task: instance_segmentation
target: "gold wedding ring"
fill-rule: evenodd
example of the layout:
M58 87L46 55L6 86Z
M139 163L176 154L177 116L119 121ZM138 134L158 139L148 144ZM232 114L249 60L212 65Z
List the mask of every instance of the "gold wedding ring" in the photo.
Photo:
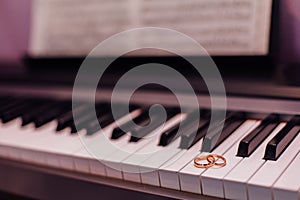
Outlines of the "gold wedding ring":
M214 156L212 156L206 155L208 156L204 156L196 157L194 160L194 166L198 168L208 168L214 165L215 161L215 160ZM205 160L208 162L206 163L200 163L198 162L203 161Z
M213 166L222 167L226 165L226 160L223 156L216 154L209 154L205 156L201 156L194 158L194 166L198 168L209 168ZM206 162L202 163L203 161L207 161Z
M215 166L222 167L226 165L226 159L224 157L217 154L209 154L211 155L215 158L217 158L216 162L214 164Z

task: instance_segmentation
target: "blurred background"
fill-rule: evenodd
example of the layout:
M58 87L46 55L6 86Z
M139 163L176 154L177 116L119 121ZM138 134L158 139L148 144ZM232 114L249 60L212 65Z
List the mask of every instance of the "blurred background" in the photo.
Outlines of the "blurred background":
M32 0L0 0L0 63L20 63L22 58L26 52L28 44L30 21L30 13ZM300 63L300 38L298 37L300 34L300 1L292 0L280 1L280 40L279 44L280 48L280 54L279 58L282 68L292 64L294 66Z
M1 0L0 3L0 62L20 62L20 60L26 51L28 44L30 21L30 14L31 0Z

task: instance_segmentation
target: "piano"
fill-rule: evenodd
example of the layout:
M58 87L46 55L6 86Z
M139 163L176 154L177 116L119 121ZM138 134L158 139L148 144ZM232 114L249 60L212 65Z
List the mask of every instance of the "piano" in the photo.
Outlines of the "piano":
M227 37L222 44L227 48L217 48L207 40L203 41L220 71L226 88L226 110L223 106L212 108L212 100L202 79L189 68L187 61L177 56L166 55L162 52L144 52L118 58L110 66L92 98L89 96L91 87L88 83L79 88L73 88L77 73L83 61L82 56L88 47L89 40L79 42L73 39L88 33L72 27L68 30L61 31L67 22L80 24L80 19L73 19L67 14L73 14L76 9L80 13L104 11L116 12L110 8L122 9L123 4L119 2L105 5L104 1L79 1L72 7L68 1L54 1L38 0L33 3L33 22L31 45L23 66L26 72L20 76L15 73L19 68L6 65L2 69L10 68L14 72L9 75L1 72L0 101L0 191L20 197L39 199L81 199L85 198L94 199L110 198L155 199L300 199L300 180L297 176L300 159L299 149L300 137L300 88L283 85L276 85L272 82L276 64L274 58L276 54L278 2L274 0L265 1L251 0L210 2L205 0L183 2L140 2L145 8L132 0L129 13L135 16L145 16L137 11L143 10L149 21L145 20L145 26L156 20L155 26L163 26L168 20L168 12L151 13L151 9L156 10L165 6L175 8L191 9L190 16L200 21L190 33L195 37L200 33L205 35L205 30L215 34L212 38L216 40L220 35L215 30L229 31L238 40L226 46ZM123 74L144 63L157 63L169 65L189 78L197 96L180 89L180 94L176 94L166 88L154 84L140 87L134 92L128 104L128 89L139 77L135 77L119 91L116 102L111 101L114 87ZM221 24L215 23L216 29L205 29L200 25L208 22L193 12L192 8L211 10L214 4L225 8L225 13L215 8L214 15L218 18L226 16L237 21L231 32ZM195 167L194 158L208 154L217 155L226 158L226 165L219 167L199 168ZM240 16L241 20L253 21L266 17L264 21L245 28L235 16ZM178 20L179 30L188 31L180 19L184 22L184 14ZM246 43L241 47L237 42L251 38L250 44L257 41L258 45L250 45ZM226 11L234 11L238 8L244 8L235 15L226 15ZM179 86L178 81L166 76L172 85ZM166 17L161 19L162 25L154 17L159 14ZM82 21L93 23L92 14ZM76 43L79 50L72 50L71 40ZM199 107L193 104L193 97L196 97ZM177 95L181 96L185 101L176 100ZM253 38L253 33L257 35L263 39ZM112 109L118 110L117 118ZM256 12L251 12L250 8L257 8ZM98 15L105 19L106 14ZM212 120L215 114L220 117ZM253 32L245 33L247 28ZM191 59L202 59L195 56ZM90 30L95 34L97 30Z

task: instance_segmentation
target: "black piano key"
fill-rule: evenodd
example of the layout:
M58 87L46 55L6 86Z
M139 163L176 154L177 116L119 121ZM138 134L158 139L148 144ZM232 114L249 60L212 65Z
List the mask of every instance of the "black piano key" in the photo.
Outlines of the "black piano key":
M271 133L277 126L279 123L279 116L275 114L271 114L264 119L263 120L260 124L259 126L258 126L245 137L241 140L239 144L237 156L245 157L249 157L254 151Z
M101 115L105 114L111 110L111 108L110 104L106 103L98 103L95 105L95 109L97 117L99 117Z
M131 131L131 135L130 142L137 142L144 137L150 133L161 125L165 122L160 116L154 116L154 120L150 120L150 118L142 123L141 122L141 126ZM171 109L166 109L167 114L166 121L167 121L179 113L181 111L177 108L169 108Z
M210 118L210 112L209 112L205 110L201 110L200 117L199 119L199 116L194 114L194 112L189 115L188 116L184 121L182 127L181 132L176 134L178 135L176 136L181 136L180 148L187 149L191 147L205 135L205 127L206 129L209 124ZM173 140L175 139L177 138L173 138ZM195 111L198 112L200 111Z
M300 130L300 116L294 116L284 127L284 128L277 133L268 143L265 152L264 159L269 160L277 160L277 159L284 151L297 135Z
M95 121L94 115L91 115L91 113L87 112L77 119L76 124L75 123L75 122L71 124L71 132L72 134L77 132L87 127L89 124L90 123ZM97 119L100 115L105 115L109 112L110 108L110 105L106 103L98 103L95 105L96 115Z
M73 121L71 125L70 124L71 130L72 135L74 133L76 133L81 130L85 128L88 124L88 123L94 119L94 116L89 115L91 114L87 114L82 117L78 118L76 123Z
M70 126L71 128L71 134L76 133L81 130L87 127L89 123L95 120L94 116L90 116L92 115L90 113L86 113L88 114L84 115L81 117L77 119L76 124L74 120ZM97 115L96 117L98 117Z
M30 123L34 122L35 119L41 115L45 114L47 112L53 108L53 107L57 106L58 103L54 101L50 100L48 101L42 101L40 102L30 111L21 115L22 121L22 126L25 126L29 124Z
M203 137L204 137L207 132L208 127L209 125L210 119L200 119L200 121L198 129L193 131L188 131L181 136L180 148L184 149L188 149L201 139Z
M171 128L163 133L162 134L160 140L159 145L164 146L166 146L172 142L179 137L184 135L187 134L192 133L197 131L198 127L200 127L204 118L208 119L209 114L207 111L203 110L202 109L199 113L199 110L196 110L191 113L187 114L187 116L185 120ZM200 114L201 116L198 115ZM199 119L200 116L200 121ZM179 129L180 127L180 131Z
M59 102L57 105L50 110L45 113L42 114L36 117L34 120L35 127L38 128L48 123L64 113L72 109L72 107L71 102Z
M10 96L1 96L0 101L0 107L5 104L11 101L14 97Z
M21 104L26 103L26 100L28 99L20 98L12 98L12 99L5 103L1 105L0 106L0 118L2 118L4 113L7 111L12 109L16 107Z
M112 113L111 106L110 104L106 103L102 103L97 106L96 104L97 118L99 119L94 119L94 117L89 115L85 117L83 116L81 120L80 118L75 127L74 122L71 126L71 133L74 133L85 128L90 130L87 130L87 134L91 135L92 134L99 131L99 122L102 128L114 122L114 117ZM124 116L127 112L127 107L123 106L120 104L115 104L114 106L118 111L116 118L120 118ZM129 112L131 112L136 109L138 108L138 106L134 104L129 106Z
M91 135L97 132L102 128L102 129L111 124L115 121L114 120L113 116L109 113L110 114L103 115L98 118L98 119L93 121L88 124L86 128L87 132L87 135Z
M87 134L87 135L91 135L99 131L101 129L99 128L104 128L111 124L115 121L114 117L111 111L106 114L98 116L98 119L93 121L86 126ZM127 113L127 108L119 104L115 104L114 106L118 109L118 112L116 118L120 118L126 115ZM129 106L129 112L131 112L139 108L138 106L133 104Z
M128 122L123 124L119 127L114 128L113 133L112 131L111 139L117 139L121 137L127 133L123 131L126 130L129 132L129 131L134 129L136 127L130 122ZM141 124L145 121L149 122L148 118L149 118L148 110L149 110L148 108L144 108L141 110L141 114L136 117L132 119L134 123L141 126Z
M164 146L166 146L179 137L183 137L185 138L181 140L181 144L182 148L188 148L188 146L192 143L194 139L197 140L196 137L192 137L191 134L195 133L195 135L194 136L198 133L198 129L203 126L204 118L206 122L208 120L209 120L210 113L209 112L205 110L201 110L200 113L201 116L199 116L199 110L195 111L192 111L194 112L188 114L185 120L171 128L163 133L162 134L160 140L159 145ZM180 126L180 131L179 129Z
M172 142L175 138L176 134L178 134L179 129L180 125L180 123L179 123L167 130L163 133L161 135L159 143L160 146L166 146Z
M140 140L141 138L145 136L149 133L154 130L158 127L163 123L159 116L157 116L152 120L147 120L143 121L140 125L142 128L136 128L129 133L131 133L130 142L136 142ZM150 122L151 121L151 127L150 124L149 126ZM148 128L143 128L145 127L147 127Z
M76 122L72 122L71 125L67 126L71 128L71 129L70 133L73 134L77 133L79 131L83 129L79 129L77 130L75 123Z
M66 113L59 117L58 116L57 122L57 126L56 131L60 131L68 127L69 126L70 126L74 123L73 120L73 113L74 112L70 111Z
M32 102L32 100L27 98L19 98L11 104L7 104L7 106L3 107L0 114L0 118L1 118L3 122L7 122L14 118L15 117L11 115L16 115L15 111L16 112L20 113L19 110L19 109L23 109L25 108L24 106Z
M73 112L76 113L84 115L87 111L88 110L86 105L82 104L82 105L80 104L72 110L69 111L57 118L57 126L56 131L60 131L66 128L67 127L72 126L70 125L74 124L73 117Z
M210 133L207 133L203 141L202 147L202 151L205 152L209 152L216 148L219 145L229 136L242 124L244 123L245 119L245 113L241 112L231 112L227 114L224 125L223 129L219 130L222 128L219 126L219 121L214 122L213 126ZM221 131L221 134L216 134L220 131Z
M110 125L114 122L115 122L115 121L111 113L108 114L103 116L101 116L98 118L98 122L100 126L96 126L99 127L104 128Z
M2 122L5 123L6 123L14 119L31 110L34 105L35 100L30 100L29 102L25 102L21 104L17 105L14 107L8 110L3 112L2 115Z

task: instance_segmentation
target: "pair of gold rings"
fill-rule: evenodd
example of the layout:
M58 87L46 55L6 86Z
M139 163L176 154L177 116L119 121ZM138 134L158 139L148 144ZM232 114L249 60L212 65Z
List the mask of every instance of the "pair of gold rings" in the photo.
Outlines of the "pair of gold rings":
M194 166L198 168L209 168L213 166L222 167L226 165L226 160L223 156L216 154L209 154L205 156L201 156L194 158ZM207 161L205 162L203 164L203 161Z

